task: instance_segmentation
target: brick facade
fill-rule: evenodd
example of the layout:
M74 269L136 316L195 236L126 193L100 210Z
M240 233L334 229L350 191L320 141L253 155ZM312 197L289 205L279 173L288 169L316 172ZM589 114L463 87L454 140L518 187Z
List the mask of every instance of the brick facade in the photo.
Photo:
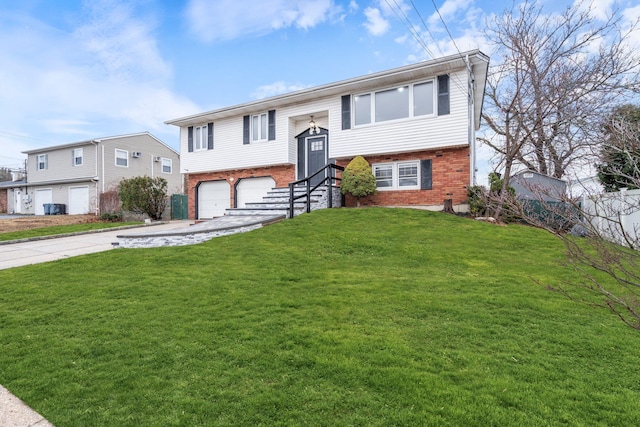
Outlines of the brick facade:
M375 195L360 199L361 206L438 206L443 205L445 199L452 199L454 205L464 204L467 198L466 188L469 184L470 178L470 168L469 147L461 147L426 151L364 157L370 164L410 160L432 160L432 190L412 190L380 191ZM288 187L289 183L295 180L295 165L279 165L269 167L191 174L186 177L189 203L189 218L196 219L196 211L197 187L200 182L226 180L230 185L230 192L231 208L235 203L235 187L241 178L262 177L272 177L275 181L277 187ZM344 199L346 206L351 207L357 205L354 198L348 196ZM350 158L336 160L337 165L345 166L350 162Z
M360 199L361 206L438 206L443 205L445 199L452 199L454 205L464 204L467 198L467 187L470 181L470 151L468 147L453 148L416 152L374 156L366 156L365 159L371 164L398 161L432 159L432 190L411 190L379 191L375 195ZM356 199L348 195L344 200L347 207L356 206ZM337 164L345 167L351 159L338 159Z
M277 166L246 169L192 174L188 174L186 179L189 204L188 216L192 219L196 219L196 204L197 194L196 189L198 184L202 182L225 180L230 184L230 193L231 207L235 207L235 187L241 178L265 177L270 177L274 179L277 187L288 187L289 183L295 180L295 165L279 165Z

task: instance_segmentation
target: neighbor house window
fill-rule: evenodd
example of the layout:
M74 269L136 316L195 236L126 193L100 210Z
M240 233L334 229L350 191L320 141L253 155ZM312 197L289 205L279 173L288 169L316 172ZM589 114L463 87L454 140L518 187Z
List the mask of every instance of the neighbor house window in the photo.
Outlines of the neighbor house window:
M388 89L376 92L361 94L354 96L354 122L356 126L421 116L434 115L434 81L428 81Z
M253 115L251 118L251 138L252 142L267 141L268 137L267 131L268 127L268 118L267 113L262 113L257 115Z
M115 162L116 166L124 167L128 167L128 152L129 151L116 149L115 152Z
M73 165L76 166L81 166L83 163L83 150L82 148L72 149Z
M203 126L198 126L194 128L195 135L194 136L194 151L198 151L207 150L208 134L208 125L201 125Z
M164 158L163 157L161 161L162 163L162 172L165 173L171 174L172 172L172 159Z
M376 164L372 166L374 175L376 179L376 185L379 190L398 189L419 189L420 178L419 175L419 161L407 161Z
M37 169L40 170L44 170L48 168L47 154L41 154L37 156Z

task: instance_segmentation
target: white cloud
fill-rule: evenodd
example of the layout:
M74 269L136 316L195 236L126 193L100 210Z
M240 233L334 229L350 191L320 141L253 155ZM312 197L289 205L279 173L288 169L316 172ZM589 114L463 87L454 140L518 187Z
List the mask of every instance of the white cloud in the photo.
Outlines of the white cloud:
M305 85L298 83L293 84L291 83L287 83L282 81L278 81L268 85L264 85L257 88L251 95L252 98L257 99L262 99L281 94L295 91L305 89L311 87L311 85Z
M148 130L162 138L173 134L174 129L162 124L166 120L202 110L189 100L171 91L172 67L163 58L156 45L153 20L146 16L137 16L131 8L113 0L88 2L81 16L75 17L80 26L69 30L48 26L37 20L16 15L0 14L0 90L3 100L0 110L1 145L15 151L3 154L10 157L24 157L19 151L86 139ZM169 145L178 141L166 140Z
M449 21L454 18L459 11L466 10L473 2L473 0L448 0L438 8L440 15L435 11L428 19L428 25L441 25L441 21L440 16L447 22L447 26L454 23Z
M390 26L389 22L383 17L379 9L369 7L364 10L364 13L367 19L367 22L363 24L370 34L376 36L380 36L385 34L389 30Z
M577 0L574 4L578 6L583 9L588 9L592 13L594 17L605 22L616 0L596 0L588 2Z
M186 16L189 27L196 36L204 41L209 42L232 39L240 37L265 34L275 30L294 26L303 29L307 29L339 16L342 8L334 4L334 0L263 0L258 3L252 0L190 0L186 8Z

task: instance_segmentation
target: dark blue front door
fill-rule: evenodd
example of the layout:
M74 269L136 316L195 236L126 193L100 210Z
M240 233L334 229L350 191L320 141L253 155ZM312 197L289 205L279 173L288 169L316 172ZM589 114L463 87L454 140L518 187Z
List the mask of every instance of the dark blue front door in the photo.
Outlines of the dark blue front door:
M306 146L308 160L307 177L318 171L326 166L326 153L327 138L325 134L317 137L308 137ZM311 180L311 185L314 186L319 183L325 178L325 174L320 174Z

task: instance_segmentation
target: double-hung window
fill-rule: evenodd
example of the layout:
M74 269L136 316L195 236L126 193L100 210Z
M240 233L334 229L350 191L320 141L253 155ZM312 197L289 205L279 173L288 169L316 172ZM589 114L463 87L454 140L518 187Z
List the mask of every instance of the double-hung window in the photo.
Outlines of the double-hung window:
M434 115L435 98L433 81L426 81L392 88L370 93L359 94L354 97L354 122L356 126L410 118L422 116Z
M172 159L164 158L161 159L162 165L162 172L165 173L171 174L172 172Z
M203 125L194 127L194 151L201 151L207 149L208 133L208 125Z
M121 167L128 167L128 151L125 150L115 149L115 165Z
M267 141L268 137L267 128L268 130L268 117L267 112L251 116L251 141L256 142Z
M83 149L81 148L77 148L72 150L73 166L81 166L83 163Z
M48 168L47 154L39 154L37 157L37 170L44 170Z
M379 190L416 189L420 189L420 175L419 177L420 164L418 160L412 161L400 161L373 165L373 173L376 179L376 185Z

